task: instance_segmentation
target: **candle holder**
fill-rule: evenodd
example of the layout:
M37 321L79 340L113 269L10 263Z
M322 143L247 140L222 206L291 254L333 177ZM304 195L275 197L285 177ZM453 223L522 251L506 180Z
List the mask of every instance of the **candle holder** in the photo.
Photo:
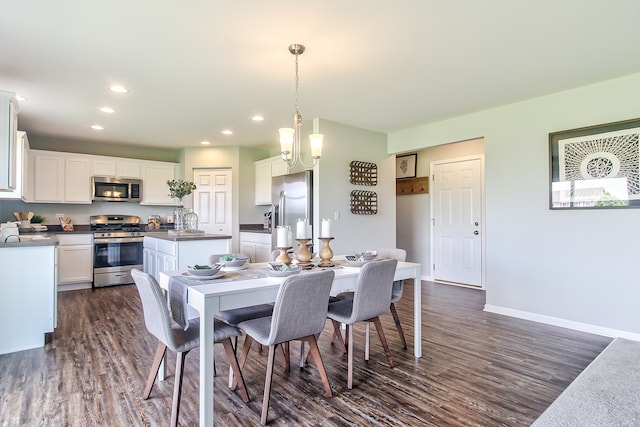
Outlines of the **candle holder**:
M332 267L335 265L331 261L333 256L333 252L329 246L330 241L334 239L333 237L318 237L323 242L323 246L319 252L319 256L322 261L319 264L320 267Z
M311 268L313 264L311 262L313 256L309 250L307 244L311 239L305 238L301 239L296 239L299 245L299 248L296 254L296 258L298 262L297 264L303 268Z
M289 265L290 264L292 260L287 253L287 251L292 248L290 247L275 247L280 251L280 255L276 258L275 262L281 262L287 265Z

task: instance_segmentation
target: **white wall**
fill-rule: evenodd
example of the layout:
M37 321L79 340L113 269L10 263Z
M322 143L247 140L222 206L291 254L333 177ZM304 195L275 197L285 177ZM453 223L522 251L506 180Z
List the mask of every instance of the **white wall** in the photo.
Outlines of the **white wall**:
M322 218L332 218L332 233L336 239L330 243L334 254L347 254L368 249L375 249L379 247L396 247L395 156L387 154L386 135L325 120L319 120L319 131L324 134L323 154L314 174L314 187L319 201L315 207L314 216L317 222ZM376 163L378 170L378 182L376 186L356 186L349 182L349 164L354 160ZM374 215L355 215L350 212L350 194L352 190L375 191L378 197L378 213ZM339 212L340 220L334 221L334 212Z
M635 209L555 211L549 210L549 133L559 131L640 117L640 73L630 76L422 126L389 134L389 152L405 152L450 142L485 137L486 215L486 307L491 310L609 334L630 334L640 338L640 286L636 273L640 232L640 211Z

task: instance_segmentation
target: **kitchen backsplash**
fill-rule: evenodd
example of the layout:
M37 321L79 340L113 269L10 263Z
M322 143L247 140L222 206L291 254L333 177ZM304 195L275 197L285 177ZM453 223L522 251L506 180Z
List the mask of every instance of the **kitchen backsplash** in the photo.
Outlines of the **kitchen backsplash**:
M93 215L135 215L141 218L142 223L146 223L148 215L160 215L162 222L166 221L166 217L173 214L174 206L146 206L135 203L113 202L95 202L91 204L46 204L26 203L19 201L4 200L0 202L0 222L15 221L14 212L29 211L45 218L44 224L57 225L59 224L56 214L62 214L71 218L74 224L89 224L89 218Z

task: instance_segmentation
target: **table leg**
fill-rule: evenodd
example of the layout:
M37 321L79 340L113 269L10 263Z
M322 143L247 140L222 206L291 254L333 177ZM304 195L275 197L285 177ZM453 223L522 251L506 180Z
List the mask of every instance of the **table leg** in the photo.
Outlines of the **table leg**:
M421 274L420 267L416 267L414 282L414 357L422 357L422 334L421 311L422 307L421 288Z
M213 339L214 335L214 326L213 315L207 316L208 313L204 309L205 313L200 313L200 390L200 427L207 427L213 426L214 422L214 343Z

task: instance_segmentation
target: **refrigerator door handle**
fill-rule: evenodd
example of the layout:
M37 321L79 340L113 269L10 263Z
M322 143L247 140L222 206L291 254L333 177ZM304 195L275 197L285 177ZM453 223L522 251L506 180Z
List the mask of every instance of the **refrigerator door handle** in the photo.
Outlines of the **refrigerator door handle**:
M280 226L284 226L285 210L285 191L280 191L280 195L278 209L278 225Z

